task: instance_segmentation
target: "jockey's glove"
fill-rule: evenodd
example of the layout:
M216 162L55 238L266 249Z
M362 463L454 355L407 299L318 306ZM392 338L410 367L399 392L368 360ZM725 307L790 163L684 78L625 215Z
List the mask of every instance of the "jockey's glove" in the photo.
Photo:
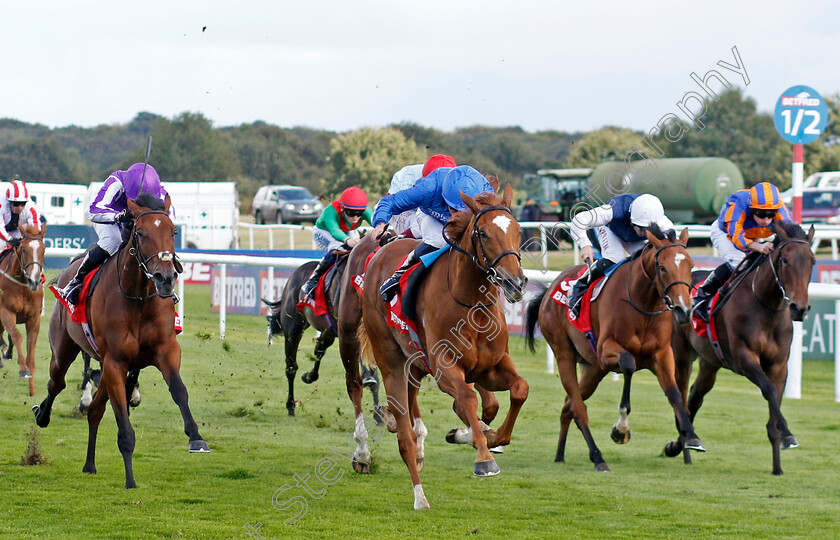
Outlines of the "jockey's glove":
M129 209L124 209L116 215L115 222L120 223L129 223L133 222L133 216Z
M14 238L14 237L9 240L8 244L14 248L17 248L20 244L22 239L18 238Z

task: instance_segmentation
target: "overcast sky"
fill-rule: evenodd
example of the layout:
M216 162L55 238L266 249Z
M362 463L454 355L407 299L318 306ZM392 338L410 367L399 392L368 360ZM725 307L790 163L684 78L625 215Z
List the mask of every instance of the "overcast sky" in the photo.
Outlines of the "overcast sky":
M840 93L840 3L828 1L770 2L700 0L693 2L653 1L568 2L564 1L384 0L321 1L247 0L160 1L0 0L0 116L54 127L128 123L140 110L171 117L185 111L201 112L219 128L262 120L282 127L303 126L341 131L408 121L447 131L471 125L520 126L527 130L587 131L610 124L648 131L665 113L679 113L676 103L688 92L699 90L690 73L702 76L714 68L756 100L761 111L771 112L782 90L802 83L826 95ZM719 60L735 65L732 47L736 47L749 80L718 65Z

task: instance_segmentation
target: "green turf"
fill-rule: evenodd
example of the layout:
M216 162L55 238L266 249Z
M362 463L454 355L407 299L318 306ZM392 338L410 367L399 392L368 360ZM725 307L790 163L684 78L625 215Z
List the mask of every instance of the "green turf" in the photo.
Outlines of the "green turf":
M521 374L530 382L530 396L523 409L510 446L497 459L503 473L483 480L473 477L474 449L446 444L442 436L457 423L449 397L434 389L421 391L420 404L429 433L422 481L432 510L416 513L408 473L398 454L395 436L387 433L374 446L374 474L361 477L330 450L345 451L353 424L351 404L345 393L337 346L328 352L318 382L305 386L298 378L312 363L301 353L297 385L298 415L291 419L285 411L286 385L281 341L267 349L262 317L228 315L227 340L218 339L218 317L209 311L209 286L188 287L182 371L194 415L213 452L189 455L181 418L157 370L145 370L140 378L143 403L130 414L137 438L134 466L138 489L125 491L123 465L116 443L116 425L109 407L100 427L96 476L82 474L87 442L87 421L72 414L80 395L81 361L72 366L67 389L57 398L50 427L37 430L41 450L49 465L20 466L34 422L30 407L44 398L48 371L47 310L37 356L36 396L29 397L11 362L0 373L0 537L18 538L248 538L244 525L262 523L263 538L375 537L380 538L444 538L474 536L493 538L709 538L823 538L840 536L840 469L835 451L840 445L840 405L833 402L833 365L827 362L805 362L802 400L785 400L782 409L802 447L782 453L783 477L771 476L771 453L765 430L769 410L757 389L742 377L723 372L699 415L696 428L709 452L695 455L692 467L680 460L659 457L662 447L675 433L672 411L651 373L643 371L634 378L631 443L620 447L610 441L609 430L616 418L621 384L607 377L589 403L592 430L613 473L595 473L580 432L572 425L565 464L553 463L563 391L557 376L546 374L544 348L535 355L527 353L520 337L512 338L510 346ZM320 459L333 456L344 473L329 487L308 479L321 498L308 497L295 483L294 476L312 475ZM277 510L271 496L286 485L293 488L277 496L278 505L296 495L304 496L309 508L293 526L286 522L300 507ZM312 349L311 330L301 343L304 351ZM507 395L502 395L502 414L506 411Z

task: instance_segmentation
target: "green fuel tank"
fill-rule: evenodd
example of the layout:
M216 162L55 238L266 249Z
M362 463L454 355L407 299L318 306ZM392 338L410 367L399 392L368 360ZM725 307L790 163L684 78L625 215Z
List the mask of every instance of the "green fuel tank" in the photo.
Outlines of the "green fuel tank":
M725 158L707 157L703 158L673 158L651 159L627 163L623 161L603 162L596 167L590 177L588 199L593 206L604 203L615 195L626 193L647 193L655 195L661 200L667 215L676 221L687 222L712 221L719 213L728 197L736 191L744 188L743 176L735 164Z

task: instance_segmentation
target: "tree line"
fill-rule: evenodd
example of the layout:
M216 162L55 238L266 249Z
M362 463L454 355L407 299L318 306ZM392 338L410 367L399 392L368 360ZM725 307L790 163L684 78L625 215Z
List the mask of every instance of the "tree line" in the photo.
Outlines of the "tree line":
M87 184L104 178L111 172L143 160L147 135L154 137L151 161L165 181L236 181L245 212L257 188L266 184L295 184L330 197L350 185L359 185L374 198L383 195L393 174L404 165L423 162L430 154L451 154L459 164L468 164L524 189L523 176L543 168L592 167L607 157L622 159L635 148L644 148L643 137L651 134L610 126L590 132L540 131L532 134L518 127L469 126L446 132L408 122L380 128L362 128L345 134L303 127L283 128L260 121L233 127L215 127L202 113L184 112L170 119L148 112L140 112L129 123L83 128L72 126L53 129L12 119L0 119L0 180L19 178L27 181ZM706 126L701 130L691 126L675 144L660 136L655 143L666 157L724 157L734 162L741 170L748 185L769 179L784 189L790 185L791 146L776 133L771 113L759 113L754 100L735 87L707 106L705 115L693 124ZM805 174L826 170L840 170L840 95L827 96L830 116L824 137L805 148Z

